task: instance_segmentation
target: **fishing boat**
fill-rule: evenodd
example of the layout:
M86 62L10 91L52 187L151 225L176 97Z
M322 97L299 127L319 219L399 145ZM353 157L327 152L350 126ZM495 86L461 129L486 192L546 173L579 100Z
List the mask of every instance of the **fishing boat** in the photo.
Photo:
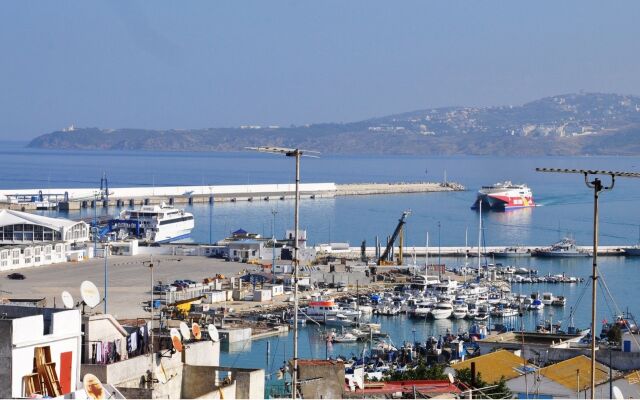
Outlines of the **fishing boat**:
M554 244L550 248L538 250L534 253L535 256L540 257L586 257L591 256L591 252L586 250L580 249L576 246L575 240L566 237Z

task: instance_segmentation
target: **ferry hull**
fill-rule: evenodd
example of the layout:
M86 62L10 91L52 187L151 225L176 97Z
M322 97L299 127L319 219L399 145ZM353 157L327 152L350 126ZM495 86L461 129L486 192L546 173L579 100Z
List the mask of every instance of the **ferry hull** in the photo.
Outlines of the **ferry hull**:
M513 196L493 194L479 194L475 202L472 207L472 209L479 209L479 203L482 202L483 209L500 210L511 210L524 208L535 207L535 202L531 196Z

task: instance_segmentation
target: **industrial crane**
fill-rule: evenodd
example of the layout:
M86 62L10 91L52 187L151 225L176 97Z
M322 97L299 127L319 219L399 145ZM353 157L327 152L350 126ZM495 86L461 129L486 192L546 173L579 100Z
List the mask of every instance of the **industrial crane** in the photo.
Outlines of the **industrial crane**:
M412 213L409 209L408 211L404 211L391 237L388 242L386 247L384 251L377 261L377 265L384 265L387 261L389 253L393 251L394 244L399 235L401 235L403 230L403 226L405 225L407 217ZM400 243L400 254L402 254L402 243ZM401 258L403 257L399 256L399 261L401 264Z

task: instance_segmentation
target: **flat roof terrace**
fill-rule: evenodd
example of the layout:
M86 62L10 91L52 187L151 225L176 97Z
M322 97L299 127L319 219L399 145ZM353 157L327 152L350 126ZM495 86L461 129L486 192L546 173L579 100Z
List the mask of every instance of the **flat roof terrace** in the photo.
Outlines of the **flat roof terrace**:
M16 298L38 298L47 297L47 307L55 307L62 307L61 292L65 290L69 291L76 302L80 301L80 283L85 280L90 280L98 287L101 296L104 296L104 258L86 260L80 263L68 262L44 266L25 268L19 271L27 278L23 280L10 280L0 275L0 289L11 293L7 297ZM148 313L143 310L143 303L149 301L150 285L150 270L143 264L151 260L149 255L139 255L135 256L109 256L108 261L108 312L119 318L147 317ZM251 269L255 266L216 259L196 256L154 256L154 284L159 281L170 283L177 279L189 279L199 282L204 278L222 274L226 276L234 276L246 269ZM103 304L97 306L98 311L103 312Z

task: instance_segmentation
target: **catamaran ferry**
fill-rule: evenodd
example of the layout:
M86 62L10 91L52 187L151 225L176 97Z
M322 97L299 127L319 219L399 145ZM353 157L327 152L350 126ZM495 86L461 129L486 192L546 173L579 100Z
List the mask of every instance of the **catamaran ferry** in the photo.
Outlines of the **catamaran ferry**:
M490 209L503 210L530 207L535 206L531 189L527 185L521 184L514 184L510 181L507 181L488 186L483 186L478 192L476 200L471 209L477 209L482 202L482 209Z

